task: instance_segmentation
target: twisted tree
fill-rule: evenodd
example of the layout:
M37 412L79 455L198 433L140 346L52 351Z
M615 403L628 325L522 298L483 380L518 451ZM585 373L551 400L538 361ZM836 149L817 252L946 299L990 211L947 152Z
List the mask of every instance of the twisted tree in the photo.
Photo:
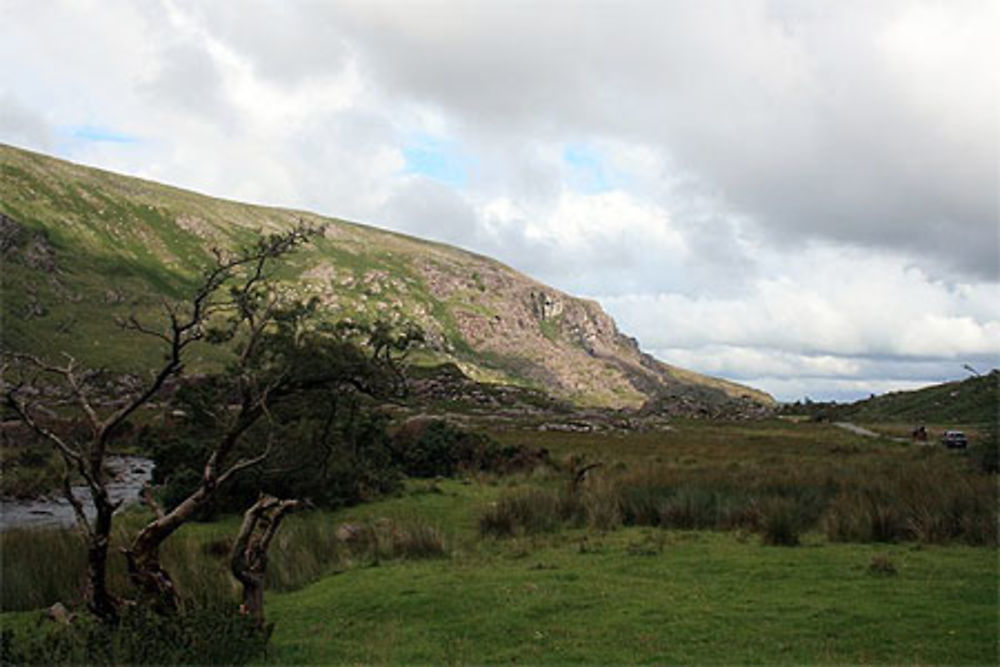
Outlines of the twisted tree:
M217 404L202 406L219 428L203 464L198 486L174 507L161 508L150 493L145 496L155 515L124 550L131 580L146 600L168 609L176 606L177 594L171 578L161 565L160 545L237 474L263 462L276 444L272 435L257 439L247 448L246 434L258 425L267 434L272 409L282 402L318 389L329 392L345 386L373 394L393 394L405 388L392 351L403 352L422 336L412 327L397 336L381 324L371 328L318 323L314 316L318 303L291 300L276 289L270 275L275 263L320 231L301 225L285 233L269 235L235 254L214 250L214 263L205 271L188 301L164 304L166 321L155 327L132 316L120 324L164 349L163 361L146 380L113 403L100 400L100 373L87 369L68 355L62 364L17 351L4 351L0 382L7 406L32 430L55 448L66 464L62 490L74 510L78 526L86 541L88 557L88 609L99 618L112 624L118 620L120 601L107 588L107 560L114 512L121 503L110 498L105 467L110 439L136 411L162 395L169 379L182 373L191 346L200 343L229 346L232 358L223 375L225 390ZM72 405L89 427L83 436L62 432L51 407ZM94 507L92 518L70 490L73 473L82 478Z

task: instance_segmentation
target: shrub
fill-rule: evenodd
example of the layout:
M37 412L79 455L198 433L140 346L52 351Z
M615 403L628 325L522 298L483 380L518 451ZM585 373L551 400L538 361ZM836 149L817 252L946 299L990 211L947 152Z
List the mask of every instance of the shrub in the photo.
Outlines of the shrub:
M55 625L26 636L5 630L0 637L0 663L7 665L35 664L58 665L95 664L102 665L127 664L245 664L261 656L269 634L256 631L250 619L237 613L235 606L196 607L183 613L166 616L158 615L143 607L126 608L117 627L109 627L85 616L70 626Z
M243 471L217 492L209 505L200 508L196 516L198 520L211 520L221 512L240 512L253 503L261 491L279 497L308 498L315 506L333 508L356 504L398 491L402 485L400 466L393 455L386 429L387 419L367 406L333 409L304 402L284 405L275 411L276 440L282 443L264 465ZM201 484L203 463L213 442L213 430L198 418L199 403L184 393L182 406L187 417L181 418L169 429L146 429L143 436L155 462L154 482L162 484L161 498L165 507L172 508ZM264 448L265 433L251 430L245 437L247 451L236 454L245 457Z
M524 470L529 470L549 461L548 452L543 449L532 449L516 445L501 445L489 436L460 429L443 420L413 419L404 424L393 437L394 448L406 474L413 477L450 477L461 471L509 473Z

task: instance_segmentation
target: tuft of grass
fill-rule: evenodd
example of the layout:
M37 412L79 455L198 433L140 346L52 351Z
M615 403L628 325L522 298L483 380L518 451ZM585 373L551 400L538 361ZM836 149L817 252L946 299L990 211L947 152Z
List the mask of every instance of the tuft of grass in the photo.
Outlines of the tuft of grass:
M873 575L880 576L892 576L897 575L898 571L889 554L877 554L872 557L869 563L868 572Z
M357 539L345 540L337 536L338 523L328 513L317 513L293 517L284 523L270 549L266 583L270 591L293 591L328 575L345 570L357 564L369 564L402 559L446 558L451 554L451 541L441 528L420 517L368 519L358 524ZM39 609L60 601L69 606L81 606L84 600L86 560L84 543L74 531L65 529L36 529L6 531L0 543L0 611ZM188 606L201 607L237 600L239 587L229 573L230 544L237 527L235 517L211 524L188 523L163 544L162 561ZM118 548L125 545L143 518L141 513L123 515L114 533L109 561L109 588L118 595L127 595L131 590Z
M482 536L507 537L556 531L571 519L578 517L583 508L566 493L554 490L541 488L516 489L504 494L482 512L479 518L479 531Z
M800 534L807 525L801 506L792 499L788 498L775 497L769 499L761 505L761 536L764 544L779 546L797 546L800 542Z
M445 558L449 553L449 546L447 537L441 529L419 518L402 521L385 518L381 518L355 527L352 539L347 542L352 554L368 559L372 564L377 564L384 560Z

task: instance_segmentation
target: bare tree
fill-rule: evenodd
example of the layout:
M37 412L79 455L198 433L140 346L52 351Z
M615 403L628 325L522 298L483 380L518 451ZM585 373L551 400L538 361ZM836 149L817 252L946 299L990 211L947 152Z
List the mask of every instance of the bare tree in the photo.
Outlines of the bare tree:
M78 527L86 539L88 558L88 607L93 614L108 622L117 622L119 601L108 591L106 574L113 515L120 503L111 500L104 468L110 440L127 419L161 393L168 379L181 372L188 347L200 341L232 343L237 350L233 370L240 381L240 401L228 428L205 463L201 485L190 497L169 512L158 511L156 518L139 533L126 552L132 581L145 592L153 593L171 603L175 598L172 581L159 564L159 545L233 475L264 460L268 451L233 462L229 458L240 437L266 413L270 392L281 389L284 378L280 370L261 375L260 359L254 359L260 344L284 306L266 278L269 265L307 240L316 231L301 225L290 231L261 238L255 245L231 256L216 249L214 265L206 271L189 301L182 304L164 303L167 319L165 327L151 327L132 317L122 323L126 328L159 341L166 350L164 360L138 389L130 393L117 408L105 409L97 396L95 372L86 370L71 356L61 365L30 354L6 352L1 376L6 404L31 429L55 448L66 464L63 492L75 511ZM82 413L89 428L89 436L79 439L59 432L47 415L46 400L67 400ZM88 518L80 501L71 492L70 481L73 471L83 479L94 506L94 518Z

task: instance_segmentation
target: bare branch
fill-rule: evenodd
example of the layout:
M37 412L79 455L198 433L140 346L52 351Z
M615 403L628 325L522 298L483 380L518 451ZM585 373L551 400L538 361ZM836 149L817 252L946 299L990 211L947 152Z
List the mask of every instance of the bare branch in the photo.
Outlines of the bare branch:
M102 425L100 418L91 403L82 383L78 379L75 372L77 363L73 357L65 353L62 354L68 358L68 363L66 367L62 369L62 373L76 400L86 415L94 432L98 433Z
M150 328L141 323L135 315L130 315L128 319L121 321L122 328L133 331L156 338L168 344L172 344L172 338L162 331L158 331ZM168 308L168 316L173 314L165 304L165 308Z
M165 515L163 507L153 496L150 484L148 482L143 485L142 494L143 501L149 509L153 512L157 519L162 519Z
M216 484L220 485L224 483L235 474L248 468L258 465L267 459L270 455L272 448L272 443L270 437L267 446L264 452L254 457L246 459L242 459L234 464L217 478Z
M74 448L52 431L40 425L31 414L30 409L24 402L17 397L16 388L9 391L6 396L6 403L18 416L21 421L38 434L53 444L61 454L74 462L78 467L82 467L84 460L82 452Z
M81 502L73 495L70 480L70 464L69 460L64 459L66 466L62 482L63 495L73 508L78 527L89 540L94 536L93 529L86 516Z

